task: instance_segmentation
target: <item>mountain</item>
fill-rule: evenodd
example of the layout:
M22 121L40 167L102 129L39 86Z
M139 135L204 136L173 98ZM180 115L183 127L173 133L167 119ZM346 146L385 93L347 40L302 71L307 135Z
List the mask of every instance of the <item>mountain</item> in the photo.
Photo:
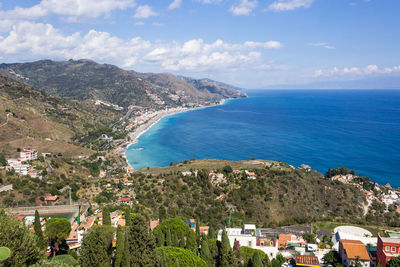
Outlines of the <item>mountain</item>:
M243 96L236 90L226 85L207 80L198 80L187 78L181 78L168 74L157 74L151 73L147 74L124 70L110 64L99 64L90 60L82 59L57 62L49 60L44 60L28 63L0 64L0 73L34 87L49 94L69 99L94 101L98 100L124 108L131 106L150 107L157 109L164 107L174 107L186 105L205 105L218 102L227 98L237 98Z
M82 143L77 142L79 137L87 135L96 131L99 127L106 127L123 114L113 109L84 102L66 100L56 97L35 89L27 85L4 76L0 76L0 151L8 155L16 154L17 148L29 146L34 147L42 152L62 153L67 155L92 154L90 150L82 147ZM105 116L97 116L102 113Z

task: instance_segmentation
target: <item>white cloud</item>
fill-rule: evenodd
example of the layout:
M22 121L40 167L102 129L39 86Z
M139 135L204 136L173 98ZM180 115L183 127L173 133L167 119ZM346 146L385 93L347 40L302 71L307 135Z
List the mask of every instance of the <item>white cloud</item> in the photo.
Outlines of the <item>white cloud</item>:
M155 26L161 27L165 25L164 24L159 22L153 22L152 25Z
M143 19L144 19L148 18L152 16L156 16L159 14L155 12L154 12L150 6L146 5L140 5L142 6L138 6L134 15L134 18Z
M170 10L175 9L180 7L182 3L182 0L173 0L173 2L168 6L168 10Z
M310 46L321 47L328 49L336 49L335 47L325 42L319 42L315 43L309 43Z
M269 5L269 9L275 11L284 11L293 10L301 7L308 8L309 8L314 1L315 0L278 0Z
M157 69L169 71L188 71L198 72L214 70L229 72L242 69L259 69L264 71L268 69L262 59L263 54L265 50L278 49L282 44L276 41L258 42L249 41L241 43L229 43L219 40L208 44L201 39L192 39L183 43L173 42L151 42L138 37L127 40L123 40L108 33L91 30L85 34L77 33L66 35L49 24L26 22L18 22L12 28L6 37L0 37L0 54L5 57L23 56L23 60L34 60L43 58L64 59L74 59L87 58L104 63L115 64L124 67L131 68L139 66L147 66Z
M376 65L368 65L362 68L358 67L345 67L341 69L335 67L329 70L325 70L319 69L314 72L314 77L323 77L344 76L353 77L371 75L381 75L386 74L399 73L400 75L400 65L398 66L389 67L385 68L380 68Z
M237 16L241 15L245 15L248 16L257 5L257 0L250 1L248 0L240 0L240 1L238 4L234 5L230 8L230 12Z
M137 26L143 26L144 24L144 22L142 21L138 21L137 23L136 21L134 25Z
M110 12L118 9L123 10L136 5L135 0L57 0L42 0L40 3L31 7L27 8L16 7L12 10L0 11L0 17L4 19L21 20L37 19L46 16L53 14L64 16L70 21L75 21L81 18L96 18L102 15L109 15Z

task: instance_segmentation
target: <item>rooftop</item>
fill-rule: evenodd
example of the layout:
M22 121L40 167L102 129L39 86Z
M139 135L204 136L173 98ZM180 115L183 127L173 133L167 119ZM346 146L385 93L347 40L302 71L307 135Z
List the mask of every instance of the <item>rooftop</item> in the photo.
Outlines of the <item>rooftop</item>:
M356 259L358 256L359 260L361 260L365 261L369 261L370 259L368 252L365 246L361 241L357 240L340 240L341 244L342 244L346 254L349 259Z
M296 265L309 266L319 266L319 262L317 257L316 256L306 255L296 255Z

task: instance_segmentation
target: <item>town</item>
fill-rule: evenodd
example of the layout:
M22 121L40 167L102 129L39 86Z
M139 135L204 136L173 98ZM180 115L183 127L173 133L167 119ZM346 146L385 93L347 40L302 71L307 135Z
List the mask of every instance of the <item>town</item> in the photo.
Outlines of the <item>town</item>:
M231 266L235 262L244 266L261 266L254 263L260 260L264 266L395 266L391 260L400 257L400 232L391 227L378 230L360 225L343 223L327 224L319 222L311 222L304 224L261 227L249 220L241 225L233 225L232 214L238 208L230 206L226 214L227 220L222 221L216 228L203 222L202 218L154 218L148 217L144 220L146 227L153 235L158 248L174 247L193 251L193 257L199 257L210 266ZM71 188L67 186L61 195L44 195L31 207L6 207L6 213L15 215L31 232L37 232L35 225L40 225L40 232L45 232L52 220L62 218L68 222L69 229L64 241L68 245L67 253L77 258L85 256L85 241L95 227L107 225L115 229L122 229L132 225L132 220L136 215L135 206L139 204L140 199L135 189L135 170L125 166L119 175L101 176L99 186L104 194L114 192L119 197L108 202L100 201L101 198L83 199L74 202L71 197ZM381 186L344 168L336 168L327 172L327 176L335 183L346 184L359 190L365 196L364 215L377 203L383 204L385 212L393 211L400 214L400 192L389 185ZM45 153L40 154L34 148L24 148L19 151L19 158L8 158L5 168L8 172L13 171L21 177L29 177L33 179L43 179L52 164L45 158L52 156ZM211 185L217 188L227 186L233 178L256 182L259 177L257 169L232 167L228 165L223 168L209 169L206 174ZM266 168L289 169L306 173L313 172L310 166L302 165L297 168L293 166L252 160L253 164L262 164ZM204 174L204 170L191 168L187 170L179 171L178 175L184 179L194 178ZM110 255L113 261L117 260L118 248L118 231L113 230L112 243L113 251ZM227 259L225 263L222 262L221 245L224 241L230 244L228 249L235 257ZM47 248L47 256L62 254L61 248L53 248L50 244ZM12 184L2 184L0 192L14 191ZM168 263L180 261L167 253L166 259ZM190 244L191 233L197 237L197 245ZM204 242L208 242L208 252L201 254ZM227 192L221 192L217 200L227 198ZM164 184L165 180L159 179L157 184ZM186 162L176 164L176 166L185 166ZM45 168L38 167L36 162L41 163Z

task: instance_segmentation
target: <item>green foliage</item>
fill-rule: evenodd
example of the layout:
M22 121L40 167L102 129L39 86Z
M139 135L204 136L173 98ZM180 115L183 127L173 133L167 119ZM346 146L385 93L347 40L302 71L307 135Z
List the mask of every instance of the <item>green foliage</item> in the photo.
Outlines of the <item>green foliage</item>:
M103 225L107 225L111 226L111 221L110 210L108 208L104 208L103 211L102 215L103 219Z
M311 233L312 234L308 233L304 233L302 237L307 241L307 243L315 244L316 242L315 238L315 234Z
M95 226L90 229L88 234L83 238L81 248L81 255L80 260L82 266L95 267L100 266L110 266L112 257L112 242L114 233L114 229L110 226Z
M400 267L400 257L393 257L395 258L391 258L391 260L389 260L386 266L389 267Z
M223 171L228 174L233 172L233 170L231 166L229 165L227 165L223 167Z
M127 236L129 249L130 261L131 266L155 266L157 263L157 255L155 249L155 241L153 235L149 231L148 225L143 217L139 215L135 215L132 221L132 226L128 228Z
M63 241L64 242L66 241L65 240L68 236L71 230L71 225L69 221L67 219L63 218L52 218L46 223L45 228L45 236L47 237L50 244L51 250L53 257L59 251L59 247Z
M207 238L204 237L201 242L200 257L206 262L208 267L212 267L214 263L213 260L213 258L209 249L208 242Z
M11 257L10 257L2 263L5 266L26 266L34 264L40 260L40 258L44 256L44 251L40 247L38 243L36 235L28 230L22 223L17 220L10 217L2 210L0 213L0 246L4 246L8 247L11 251Z
M121 227L123 226L118 225L117 229L116 240L116 247L115 258L114 267L122 267L123 256L124 254L125 236L124 229Z
M286 261L286 259L280 254L278 254L275 258L271 260L271 267L281 267L283 263L287 262Z
M189 229L184 221L180 219L176 218L169 218L163 222L153 229L153 235L155 236L157 245L159 246L162 244L164 239L167 246L179 246L180 243L183 244L182 238L188 237L188 233ZM179 236L180 240L177 240Z
M244 262L246 265L250 263L251 264L253 257L254 259L254 254L259 254L260 261L262 261L265 259L266 255L263 251L255 249L245 246L241 246L239 249L239 256L240 260ZM268 262L268 259L267 260Z
M350 170L346 167L339 167L332 169L328 169L327 173L325 175L326 178L330 178L337 175L345 175L350 174Z
M197 245L196 238L196 234L191 228L190 230L189 228L187 237L186 242L186 244L185 248L191 251L196 254L197 254L198 247Z
M221 245L219 253L220 261L220 265L221 267L225 267L232 266L233 262L232 256L233 256L232 250L229 241L229 239L225 230L222 231Z
M55 257L50 261L54 264L65 264L67 266L78 266L79 264L77 260L73 257L70 255L59 255Z
M11 250L7 247L0 247L0 263L3 262L11 256Z
M126 226L131 226L132 222L132 218L131 211L129 207L125 207L125 216Z
M7 162L5 158L4 154L0 153L0 166L6 166L7 164Z
M159 256L160 257L162 257L162 254L164 250L166 261L166 266L171 266L175 267L177 262L180 266L185 266L190 267L188 266L199 267L206 267L208 266L206 262L191 251L190 251L186 249L175 247L161 247L156 249Z
M262 267L265 265L262 262L261 257L260 259L260 255L257 251L253 253L253 256L251 262L251 266L254 267Z
M35 218L33 228L34 226L34 231L38 239L38 243L40 247L45 248L47 247L47 245L44 239L44 238L40 221L40 217L39 214L37 210L35 210Z

